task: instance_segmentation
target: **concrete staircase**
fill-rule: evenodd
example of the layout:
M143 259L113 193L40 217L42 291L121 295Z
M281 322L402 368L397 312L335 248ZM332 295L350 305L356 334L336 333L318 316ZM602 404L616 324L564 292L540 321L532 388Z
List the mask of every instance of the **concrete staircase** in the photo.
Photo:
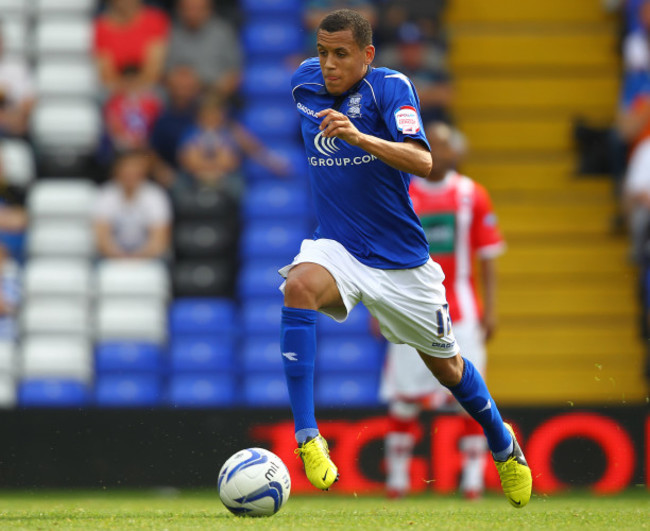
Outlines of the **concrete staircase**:
M486 185L492 196L509 248L499 262L499 331L489 346L488 381L495 396L502 404L612 404L645 402L649 391L643 373L645 351L639 335L636 271L627 262L627 238L612 235L608 226L615 209L609 179L574 176L575 152L571 135L573 117L580 116L611 124L617 104L619 77L615 21L603 12L600 0L452 0L446 16L451 36L451 66L456 82L455 117L469 139L471 154L461 170Z

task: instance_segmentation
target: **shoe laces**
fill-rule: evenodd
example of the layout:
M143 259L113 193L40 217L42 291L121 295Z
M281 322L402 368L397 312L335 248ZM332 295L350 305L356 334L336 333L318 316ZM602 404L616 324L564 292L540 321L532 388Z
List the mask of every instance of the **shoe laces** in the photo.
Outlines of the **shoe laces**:
M506 472L506 477L502 479L502 486L505 490L506 488L511 487L517 486L517 482L519 474L519 464L514 456L509 457L505 462L497 462L497 466L500 470Z
M305 462L306 459L310 465L317 466L324 462L329 465L329 450L327 444L323 439L319 437L311 440L294 450L294 453L298 456ZM305 446L308 444L313 444L318 446L321 451L305 452Z

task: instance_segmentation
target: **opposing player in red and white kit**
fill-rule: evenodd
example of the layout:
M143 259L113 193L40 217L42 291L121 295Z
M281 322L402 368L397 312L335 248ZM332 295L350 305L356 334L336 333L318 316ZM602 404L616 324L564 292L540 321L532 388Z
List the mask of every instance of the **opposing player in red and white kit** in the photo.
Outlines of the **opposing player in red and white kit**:
M503 252L505 244L498 228L489 196L484 187L453 170L459 158L458 134L445 124L437 122L428 126L426 130L434 165L428 178L411 180L410 195L416 212L420 218L428 240L432 259L442 267L450 316L458 343L466 357L484 374L486 361L485 343L495 328L495 258ZM391 497L399 497L408 492L410 484L409 470L418 427L417 419L422 409L455 409L457 405L449 391L432 376L415 350L407 345L389 343L380 396L389 403L391 430L386 437L387 494ZM463 453L463 470L460 489L467 498L479 497L483 491L486 443L482 428L467 415L465 432L459 447ZM475 283L475 262L479 262L483 295L482 302Z

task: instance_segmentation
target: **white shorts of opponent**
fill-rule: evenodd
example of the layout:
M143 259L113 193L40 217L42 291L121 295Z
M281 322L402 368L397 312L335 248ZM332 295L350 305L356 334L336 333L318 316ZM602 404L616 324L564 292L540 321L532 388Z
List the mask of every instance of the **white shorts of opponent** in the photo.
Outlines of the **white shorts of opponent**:
M450 392L438 382L425 365L416 351L407 345L399 345L389 344L382 376L380 388L380 397L383 402L393 402L399 400L407 402L417 401L432 409L451 408L455 405ZM483 332L479 323L475 320L453 322L454 333L462 355L473 363L481 374L485 374L486 354Z
M385 270L365 266L354 257L338 242L327 239L303 240L300 251L291 264L280 269L279 273L285 278L292 267L302 263L315 263L327 269L336 282L345 307L321 308L321 312L340 322L344 321L357 303L361 301L378 321L383 335L392 343L409 345L428 355L445 358L455 356L459 351L454 334L451 329L443 283L444 275L439 265L431 260L418 268ZM280 288L284 292L284 282Z

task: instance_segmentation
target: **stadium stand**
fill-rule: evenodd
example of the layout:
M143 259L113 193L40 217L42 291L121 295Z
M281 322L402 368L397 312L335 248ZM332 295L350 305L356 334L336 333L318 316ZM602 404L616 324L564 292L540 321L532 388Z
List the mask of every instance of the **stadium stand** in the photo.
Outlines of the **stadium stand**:
M458 91L454 108L460 129L466 132L473 153L461 170L488 186L510 249L500 261L499 300L500 330L491 345L487 372L494 397L502 404L563 403L570 388L572 402L597 403L612 400L643 400L647 393L643 375L643 360L635 318L636 297L633 284L623 279L634 278L633 268L627 263L626 243L610 234L609 220L614 207L609 179L575 178L571 122L577 113L593 121L611 123L617 98L619 68L616 50L616 20L607 14L599 3L586 0L521 3L514 0L498 0L489 3L473 0L451 3L445 17L451 37L450 62Z

